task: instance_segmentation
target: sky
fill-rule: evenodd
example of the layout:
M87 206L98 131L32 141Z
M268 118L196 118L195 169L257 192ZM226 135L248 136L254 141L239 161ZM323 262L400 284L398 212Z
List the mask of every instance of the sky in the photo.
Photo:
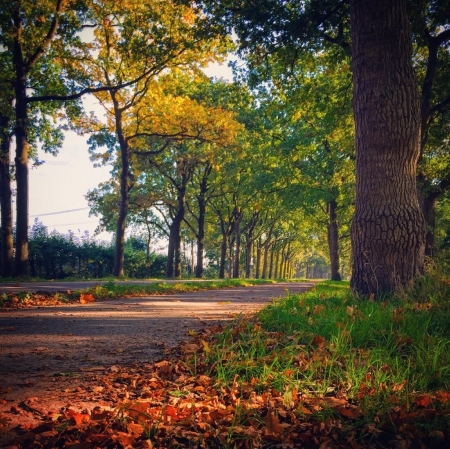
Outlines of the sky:
M78 237L82 236L87 230L92 237L99 223L99 217L89 216L89 207L85 196L89 190L93 189L110 178L110 167L94 167L89 158L87 140L89 136L79 136L72 132L66 132L63 146L56 157L40 151L38 159L45 160L44 164L36 168L31 169L29 175L29 222L31 227L36 219L48 227L49 232L55 230L64 234L70 230ZM228 79L232 79L232 73L227 64L213 64L205 70L208 76ZM111 241L112 233L103 232L95 237L99 240Z

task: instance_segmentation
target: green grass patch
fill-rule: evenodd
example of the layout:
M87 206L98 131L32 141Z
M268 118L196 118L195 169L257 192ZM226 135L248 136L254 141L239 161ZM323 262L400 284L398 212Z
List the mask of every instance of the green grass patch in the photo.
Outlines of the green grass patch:
M268 280L240 279L229 279L225 280L206 280L174 282L163 282L165 281L135 284L132 283L111 281L85 289L78 290L73 294L79 296L80 293L93 295L95 299L100 299L117 298L121 297L166 294L172 294L228 288L274 283L274 281Z
M418 282L412 291L376 300L357 299L351 295L348 282L322 282L307 293L276 300L250 320L238 320L223 332L215 336L206 357L206 366L211 367L209 374L215 377L218 384L229 385L237 379L242 389L252 388L258 394L273 390L291 399L293 392L297 398L304 397L304 411L325 420L345 413L361 426L375 425L379 430L388 427L394 433L393 412L407 416L417 412L418 425L431 427L428 432L445 429L449 431L450 351L450 285L445 279L432 280L424 278ZM331 398L342 403L340 411L326 405ZM426 409L432 409L436 425L425 414L419 415Z

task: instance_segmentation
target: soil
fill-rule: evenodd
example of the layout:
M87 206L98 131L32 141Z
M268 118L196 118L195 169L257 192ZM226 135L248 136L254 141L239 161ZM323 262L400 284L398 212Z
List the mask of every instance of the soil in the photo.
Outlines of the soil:
M7 447L16 435L56 415L63 407L77 411L90 410L97 406L104 408L114 407L123 397L120 384L109 385L107 380L110 373L138 370L141 374L154 363L173 356L174 348L190 339L192 335L206 327L220 326L242 314L251 314L275 299L290 293L298 293L312 287L313 283L280 283L248 287L172 295L131 298L89 303L7 310L0 310L0 447Z

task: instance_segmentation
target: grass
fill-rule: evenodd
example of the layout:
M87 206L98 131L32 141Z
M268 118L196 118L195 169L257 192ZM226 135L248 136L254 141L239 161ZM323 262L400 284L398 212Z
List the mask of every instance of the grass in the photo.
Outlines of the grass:
M176 294L190 292L249 286L273 283L277 281L269 280L243 279L209 280L183 281L177 282L151 281L147 283L137 283L122 281L118 281L111 279L109 281L100 283L88 288L61 292L42 292L34 293L23 291L16 293L4 293L0 295L0 308L2 308L31 305L47 305L77 301L83 296L85 301L102 300L126 297L130 297L165 294Z
M426 419L416 418L415 429L427 428L428 435L449 431L450 351L450 285L440 276L430 276L419 281L413 290L378 300L358 300L350 294L348 282L323 282L306 294L289 296L282 300L276 300L260 312L254 319L238 321L215 337L206 356L205 366L210 367L208 374L214 377L219 385L229 385L238 379L241 391L251 387L258 394L274 390L291 401L294 393L296 406L301 410L299 398L319 406L305 410L308 415L312 412L319 420L342 415L342 411L327 407L327 398L338 398L347 409L344 415L356 420L361 429L373 424L384 432L389 428L393 435L401 432L393 422L393 413L407 417L427 409L442 411Z
M181 282L168 283L163 281L159 282L153 282L146 284L136 284L123 282L117 283L114 281L109 281L104 284L99 284L90 288L79 290L78 293L91 294L96 298L101 299L114 298L130 296L166 294L173 294L226 288L243 287L247 286L265 284L275 282L270 280L238 279L228 279L224 280L185 281Z

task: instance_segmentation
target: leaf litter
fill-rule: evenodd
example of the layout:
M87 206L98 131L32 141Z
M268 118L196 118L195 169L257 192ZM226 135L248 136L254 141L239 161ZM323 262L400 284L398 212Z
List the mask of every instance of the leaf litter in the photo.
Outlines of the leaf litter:
M313 447L324 448L444 447L449 438L443 432L433 431L431 435L415 424L437 418L440 413L449 414L440 410L440 405L450 402L450 393L442 391L431 395L426 394L411 396L412 403L409 409L394 404L389 414L390 424L385 420L368 424L361 420L361 411L358 405L347 400L344 394L316 395L295 389L283 393L271 388L257 392L251 384L240 382L237 374L230 385L219 385L204 360L214 341L215 335L224 330L221 325L197 331L191 340L173 349L170 358L155 363L129 367L114 365L108 368L98 367L97 373L86 389L86 393L95 394L97 399L112 401L113 407L95 407L91 410L75 411L69 407L45 414L41 411L43 422L35 427L14 429L20 434L10 448L68 448L73 449L104 448L133 448L142 449L175 447L210 448L290 448ZM8 417L0 415L0 426L8 425ZM321 351L324 343L320 338L316 340L317 351ZM430 440L443 446L429 446Z
M345 392L338 388L323 395L296 389L278 391L271 386L263 390L255 387L256 382L242 382L237 374L230 385L221 384L214 379L214 367L209 366L206 359L216 341L215 336L225 329L219 325L200 330L187 330L190 340L167 352L167 360L130 366L93 367L88 385L76 387L77 396L84 395L99 404L108 402L112 407L97 405L91 410L75 410L69 405L58 410L47 411L39 409L31 398L10 409L11 414L21 413L21 409L30 411L42 419L41 424L18 426L14 429L18 436L10 445L10 449L43 448L64 448L77 449L100 448L223 448L301 448L305 447L332 448L406 448L449 447L449 429L427 431L428 423L442 418L449 421L450 392L440 391L429 394L410 393L410 404L397 404L394 397L388 416L378 417L368 424L357 401L347 399ZM327 357L327 342L321 335L315 335L310 342L314 352L310 360L302 359L306 364ZM369 372L358 393L358 400L373 396L376 392ZM6 414L0 414L0 431L8 428L11 418ZM42 303L53 304L52 300L42 298L33 294L34 305ZM277 338L274 332L266 332L264 336L268 343ZM254 318L243 318L241 322L253 320L253 327L264 333ZM231 329L231 333L239 334L242 324ZM392 390L400 391L406 385L398 384ZM93 298L80 298L80 302L90 303ZM352 317L355 311L347 309L347 314Z

